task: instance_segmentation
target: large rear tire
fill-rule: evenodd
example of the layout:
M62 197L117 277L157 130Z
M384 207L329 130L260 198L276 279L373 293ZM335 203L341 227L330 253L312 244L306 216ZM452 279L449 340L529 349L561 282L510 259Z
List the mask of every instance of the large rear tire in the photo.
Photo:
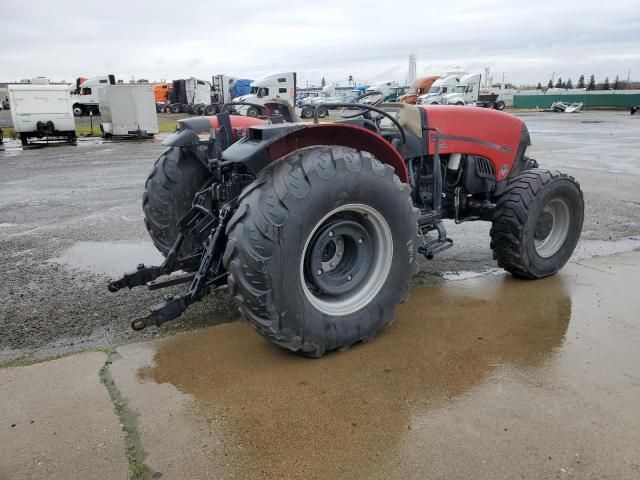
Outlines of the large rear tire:
M497 201L491 231L491 248L498 265L518 277L533 279L545 277L554 274L564 266L571 256L576 246L582 230L584 211L583 196L579 185L574 178L561 173L538 169L532 169L524 172L515 178Z
M154 245L165 257L173 245L179 233L178 223L191 207L195 194L208 179L209 173L203 165L186 150L178 147L172 147L163 153L156 161L153 168L146 181L143 196L143 207L145 218L145 224ZM201 246L191 241L185 240L180 251L181 256L185 256L198 250Z
M347 348L355 343L372 339L380 328L393 320L395 307L409 294L409 281L417 269L416 254L418 246L417 212L412 206L409 187L400 181L390 166L383 164L368 154L342 147L312 147L291 154L263 170L241 196L240 205L227 227L228 242L223 261L229 272L229 288L239 304L240 311L262 335L275 344L307 356L318 357L331 350Z

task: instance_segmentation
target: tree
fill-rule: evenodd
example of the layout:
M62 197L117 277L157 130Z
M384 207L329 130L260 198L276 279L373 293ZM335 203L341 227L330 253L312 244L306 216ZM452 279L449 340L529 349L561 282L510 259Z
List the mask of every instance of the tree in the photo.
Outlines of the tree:
M590 77L589 82L587 86L587 90L594 90L596 86L595 80L595 76L592 74Z
M547 87L547 88L551 89L549 88L553 88L553 81L551 80L549 80Z
M556 83L555 87L558 88L562 88L562 81L561 77L559 77Z
M613 86L613 89L616 90L620 89L620 85L619 76L616 76Z
M566 83L566 88L569 89L573 89L572 79L568 79Z
M322 77L321 83L321 87L325 87L326 86L326 82L324 77Z
M537 86L537 90L542 90L542 86L540 82L538 82Z
M579 89L585 88L585 80L584 75L581 75L579 79L577 88L581 88Z
M606 77L604 83L602 85L602 89L605 90L609 90L610 88L609 80L608 77Z

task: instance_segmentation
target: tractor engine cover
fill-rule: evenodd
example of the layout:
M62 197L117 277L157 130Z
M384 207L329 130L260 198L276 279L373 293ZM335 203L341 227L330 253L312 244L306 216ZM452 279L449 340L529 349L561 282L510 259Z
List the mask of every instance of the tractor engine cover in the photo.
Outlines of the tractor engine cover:
M495 180L499 182L506 180L514 167L514 163L522 157L526 148L530 143L529 133L523 121L512 115L503 112L475 107L439 106L419 106L426 110L428 127L437 129L440 134L440 154L459 153L484 157L492 164L495 175ZM429 153L434 154L436 136L434 132L429 135Z

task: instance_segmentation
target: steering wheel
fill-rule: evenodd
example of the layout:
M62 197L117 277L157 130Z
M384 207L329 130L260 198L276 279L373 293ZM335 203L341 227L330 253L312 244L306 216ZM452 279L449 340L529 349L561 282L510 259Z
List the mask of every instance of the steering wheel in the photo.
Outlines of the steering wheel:
M371 91L357 98L354 103L358 103L376 107L383 103L385 97L381 92L375 91ZM343 118L354 118L362 115L364 118L371 119L371 111L365 108L361 109L350 107L343 107L338 114Z

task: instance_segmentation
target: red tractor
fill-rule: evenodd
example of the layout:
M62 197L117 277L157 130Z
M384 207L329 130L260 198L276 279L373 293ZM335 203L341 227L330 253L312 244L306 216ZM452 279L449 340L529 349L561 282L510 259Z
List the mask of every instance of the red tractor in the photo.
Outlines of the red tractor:
M303 123L287 104L277 102L254 106L264 110L263 120L228 114L230 104L217 116L179 120L177 131L164 141L169 148L158 158L147 180L143 197L146 225L153 242L166 257L162 266L141 266L108 285L111 291L143 285L156 289L179 283L191 283L187 293L167 297L131 326L136 330L173 320L209 292L226 287L237 300L241 312L262 335L275 344L313 358L373 338L379 329L393 320L395 307L408 296L410 279L416 272L418 254L430 258L453 245L442 219L451 219L458 223L475 220L492 222L491 247L498 265L519 278L536 279L555 274L570 258L582 230L584 207L580 185L570 176L538 168L537 162L525 155L531 139L523 121L507 113L470 107L385 104L374 94L359 98L360 103L336 104L344 119L334 123L316 123Z

